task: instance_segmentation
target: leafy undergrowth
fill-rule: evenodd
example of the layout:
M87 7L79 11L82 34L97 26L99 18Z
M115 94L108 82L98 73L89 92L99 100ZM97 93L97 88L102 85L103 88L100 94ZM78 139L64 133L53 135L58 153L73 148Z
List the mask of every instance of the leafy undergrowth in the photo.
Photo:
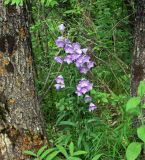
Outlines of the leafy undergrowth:
M76 152L77 151L81 150L87 153L80 156L83 160L92 160L96 155L101 155L99 158L103 160L124 160L126 148L133 137L131 137L132 133L130 116L125 111L125 105L129 99L130 75L130 70L129 65L131 61L130 52L132 45L132 30L130 29L127 9L121 0L110 1L106 0L79 0L61 0L57 3L41 4L37 1L34 1L32 5L32 10L34 23L31 27L31 30L33 49L35 56L36 76L36 81L46 125L49 142L56 147L58 145L63 146L67 151L72 141ZM57 55L64 56L64 51L58 48L55 42L61 34L57 31L60 24L64 24L66 28L63 36L69 38L71 42L79 42L83 48L88 48L88 54L95 65L85 76L81 75L74 65L60 64L53 60ZM93 102L97 108L91 112L88 109L88 105L85 104L82 97L78 97L75 92L78 82L85 77L93 84L93 88L88 95L93 98ZM58 91L55 88L55 79L58 75L62 75L64 78L65 87ZM57 148L54 153L58 152Z

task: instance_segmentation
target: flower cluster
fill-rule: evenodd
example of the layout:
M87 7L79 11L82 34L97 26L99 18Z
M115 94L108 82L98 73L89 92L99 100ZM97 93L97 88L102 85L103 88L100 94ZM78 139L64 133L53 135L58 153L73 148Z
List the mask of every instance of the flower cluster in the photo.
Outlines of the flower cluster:
M64 80L63 76L62 75L58 75L60 76L57 76L55 80L56 80L56 82L55 86L57 90L59 90L65 87Z
M94 63L95 62L91 61L91 57L87 54L88 49L86 48L84 48L82 49L80 44L78 43L70 43L72 42L68 39L62 36L60 37L58 37L58 38L55 42L57 46L57 47L62 48L63 48L66 54L67 55L63 58L59 57L55 57L55 61L59 63L63 63L63 61L67 63L68 64L75 63L76 67L79 69L80 73L86 74L93 66L94 68ZM65 29L63 25L61 24L59 27L59 31L62 32L62 30L65 31L62 29Z
M60 36L55 42L58 48L61 48L65 50L66 56L65 57L57 56L53 59L58 63L61 64L64 62L66 62L68 64L74 63L77 68L79 69L80 73L86 74L90 69L94 67L94 63L95 62L91 61L91 57L87 54L88 50L87 48L81 48L81 45L78 43L73 43L68 39L63 36ZM83 78L83 79L80 80L79 83L76 88L76 94L79 96L85 95L87 93L92 89L93 85L90 81ZM61 90L60 89L65 87L64 82L64 80L62 76L61 75L56 78L56 82L55 86L57 90ZM65 29L65 26L62 24L58 26L59 31L63 34ZM90 96L86 95L84 100L85 100L86 104L87 103L92 101L92 98ZM90 103L89 107L89 111L92 111L97 108L93 103Z
M83 79L82 78L77 86L76 94L79 96L80 96L87 93L88 92L92 89L93 85L93 84L88 81L90 80Z

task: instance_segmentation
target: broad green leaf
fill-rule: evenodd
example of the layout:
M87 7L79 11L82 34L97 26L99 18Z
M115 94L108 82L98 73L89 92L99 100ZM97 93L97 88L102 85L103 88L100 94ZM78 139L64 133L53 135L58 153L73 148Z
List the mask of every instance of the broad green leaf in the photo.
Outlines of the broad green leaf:
M74 151L74 156L83 155L83 154L87 154L87 152L85 151L76 151L75 153Z
M68 156L68 154L66 150L63 146L59 145L57 145L57 147L62 154L67 158Z
M137 129L137 134L140 139L145 143L145 125L143 125Z
M47 149L41 156L40 159L41 159L45 158L48 154L55 150L55 148L49 148L51 149Z
M133 142L131 143L130 143L126 151L126 156L127 160L135 160L139 155L141 151L141 143Z
M40 156L47 147L48 146L44 146L40 148L37 153L37 156Z
M143 97L143 96L145 92L145 82L144 81L140 81L140 82L137 93L138 93L138 96Z
M104 154L99 154L95 156L92 160L97 160Z
M47 160L53 160L53 158L54 158L58 155L59 151L55 151L49 155L46 159Z
M126 111L129 112L131 112L131 110L136 109L134 108L138 108L137 107L140 103L141 100L140 97L132 97L127 103L126 107Z
M22 153L32 156L37 157L37 155L31 151L27 150Z
M69 146L69 151L71 156L73 156L74 150L74 145L72 141Z

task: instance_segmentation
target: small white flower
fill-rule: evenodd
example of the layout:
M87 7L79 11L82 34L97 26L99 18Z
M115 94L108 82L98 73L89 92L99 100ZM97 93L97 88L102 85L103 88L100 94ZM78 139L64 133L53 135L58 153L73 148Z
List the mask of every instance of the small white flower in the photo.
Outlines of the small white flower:
M63 33L66 27L65 28L64 24L62 24L58 26L59 31Z

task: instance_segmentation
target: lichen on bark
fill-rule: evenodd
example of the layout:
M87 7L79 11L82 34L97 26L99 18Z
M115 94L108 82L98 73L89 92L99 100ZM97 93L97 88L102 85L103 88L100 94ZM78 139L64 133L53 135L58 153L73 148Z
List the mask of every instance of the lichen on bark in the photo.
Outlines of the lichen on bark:
M1 3L0 8L0 119L0 159L5 160L27 159L22 153L25 149L31 149L34 147L39 147L45 143L46 143L46 139L44 135L42 125L41 114L35 90L34 75L33 60L31 46L28 22L27 5L19 6L9 5L5 7Z

